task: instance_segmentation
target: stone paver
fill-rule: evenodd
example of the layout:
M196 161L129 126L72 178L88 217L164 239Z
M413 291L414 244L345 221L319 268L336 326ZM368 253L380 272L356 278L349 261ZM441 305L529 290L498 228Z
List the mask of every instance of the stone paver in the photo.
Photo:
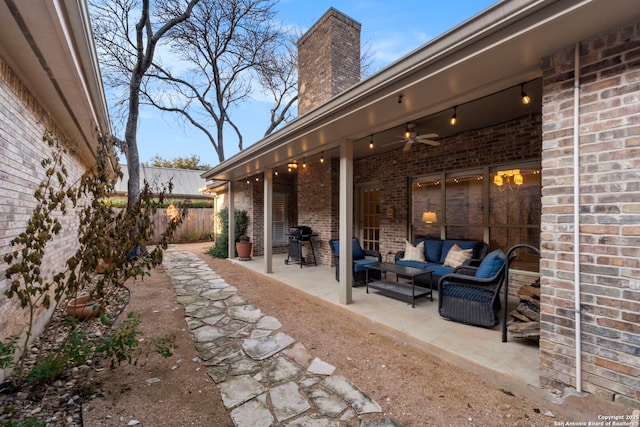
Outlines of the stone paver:
M170 248L165 253L163 264L175 288L178 302L184 306L187 326L193 335L198 356L206 367L205 371L218 386L224 404L235 426L242 427L284 426L289 427L336 427L356 425L371 427L400 427L394 419L380 419L381 407L360 389L341 375L334 375L335 367L314 356L292 337L279 330L282 326L276 317L265 315L261 309L250 304L231 286L193 253Z

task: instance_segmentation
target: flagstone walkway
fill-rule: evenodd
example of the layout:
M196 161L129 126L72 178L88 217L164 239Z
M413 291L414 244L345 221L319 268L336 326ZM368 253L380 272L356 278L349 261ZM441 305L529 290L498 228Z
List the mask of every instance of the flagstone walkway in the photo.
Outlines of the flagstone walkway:
M194 254L170 248L165 253L163 263L176 291L178 302L184 306L187 324L194 337L197 352L209 375L218 386L224 404L235 426L244 427L280 426L285 427L339 427L343 426L376 427L399 427L395 420L381 417L381 407L347 378L335 373L335 367L313 356L302 344L279 330L282 324L274 317L266 315L257 307L249 304L238 292Z

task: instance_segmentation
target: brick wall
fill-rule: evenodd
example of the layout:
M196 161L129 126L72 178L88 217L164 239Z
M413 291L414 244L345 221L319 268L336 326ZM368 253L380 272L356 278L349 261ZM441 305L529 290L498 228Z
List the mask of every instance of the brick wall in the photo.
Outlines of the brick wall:
M341 92L359 82L360 78L360 31L361 25L336 10L332 8L298 41L298 112L299 116L325 103L330 99Z
M297 206L298 210L298 225L309 226L318 236L314 238L314 250L318 264L331 265L332 259L328 241L337 237L338 225L336 218L338 205L337 204L339 190L337 169L339 164L337 160L331 161L319 162L308 164L306 168L298 170L298 180ZM310 256L308 244L305 250L305 258Z
M0 192L1 196L0 211L0 260L10 251L16 249L9 246L11 240L24 230L35 206L34 191L44 178L44 170L40 164L41 160L51 152L50 147L41 140L46 129L57 131L49 115L23 85L18 77L0 57ZM72 213L61 219L63 226L61 233L48 246L43 264L42 273L49 276L55 271L63 270L65 260L74 253L77 245L76 232L78 225L76 216ZM0 340L10 335L23 333L27 323L27 313L16 304L16 300L9 300L3 295L9 285L5 277L6 265L3 261L0 268ZM78 180L85 167L72 157L65 157L65 164L69 171L71 182ZM49 313L41 312L37 321L36 333L48 321ZM0 379L4 373L0 371Z
M640 47L640 22L580 43L580 264L582 336L582 389L609 401L613 400L629 406L640 408L640 253ZM569 46L544 60L544 77L542 179L543 192L542 215L542 320L540 384L561 393L565 387L576 387L575 327L573 277L574 272L573 201L573 112L574 46Z

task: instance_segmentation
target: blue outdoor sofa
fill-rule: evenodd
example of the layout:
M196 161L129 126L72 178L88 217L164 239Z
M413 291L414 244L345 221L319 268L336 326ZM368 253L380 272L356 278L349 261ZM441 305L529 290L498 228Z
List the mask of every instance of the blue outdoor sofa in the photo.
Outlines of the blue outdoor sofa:
M414 245L417 246L424 241L424 262L404 259L405 251L396 252L395 259L396 264L420 268L426 268L432 270L431 280L431 284L427 282L421 282L420 278L416 278L416 285L436 289L438 289L438 285L439 279L443 276L454 272L455 268L443 265L451 248L456 245L461 249L472 249L471 258L464 261L463 265L470 266L478 266L483 259L487 254L489 246L482 241L465 240L455 239L440 239L424 237L418 237ZM424 280L428 280L428 276L425 276Z

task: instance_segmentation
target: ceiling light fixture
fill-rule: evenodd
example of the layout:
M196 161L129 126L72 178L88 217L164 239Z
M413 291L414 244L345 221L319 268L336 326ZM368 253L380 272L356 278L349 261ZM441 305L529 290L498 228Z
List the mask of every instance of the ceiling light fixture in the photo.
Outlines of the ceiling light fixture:
M523 177L519 169L510 170L498 171L494 177L493 182L498 187L499 191L505 191L507 188L512 191L519 188L523 183ZM514 189L513 185L517 186Z
M454 109L453 113L450 119L450 125L454 126L457 122L457 106L455 106Z
M298 168L298 164L296 160L295 160L288 162L287 167L289 172Z
M524 90L524 87L525 83L523 83L519 86L521 86L521 99L523 104L527 105L531 102L531 98L528 96Z

